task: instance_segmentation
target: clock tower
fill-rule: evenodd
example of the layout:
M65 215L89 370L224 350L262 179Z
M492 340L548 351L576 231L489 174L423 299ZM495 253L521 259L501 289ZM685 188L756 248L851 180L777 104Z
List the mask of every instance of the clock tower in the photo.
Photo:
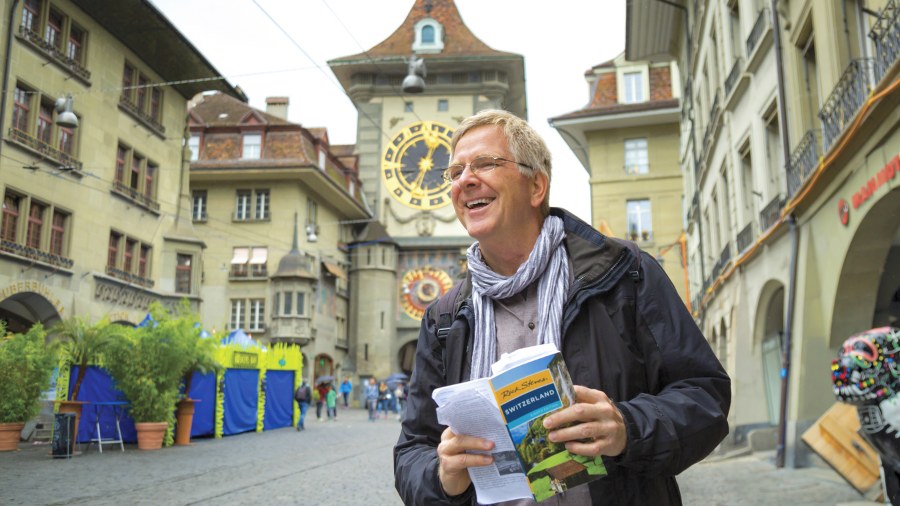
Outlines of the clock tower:
M463 118L487 108L506 109L523 118L527 118L523 56L490 48L467 28L453 0L415 0L405 20L389 37L366 52L329 61L330 67L358 109L357 149L360 176L366 192L367 201L379 222L368 226L353 247L350 341L357 373L364 378L372 375L380 379L393 372L411 372L421 317L425 308L459 281L464 269L464 251L473 241L457 221L450 198L450 184L442 178L442 171L448 164L453 130ZM401 85L414 58L425 61L424 91L414 94L404 92Z

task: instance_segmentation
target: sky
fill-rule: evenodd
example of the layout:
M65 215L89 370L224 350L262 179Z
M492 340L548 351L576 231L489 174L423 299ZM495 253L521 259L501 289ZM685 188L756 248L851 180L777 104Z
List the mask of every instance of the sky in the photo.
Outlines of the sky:
M288 120L309 127L326 127L332 144L356 144L357 111L328 66L326 61L362 52L385 40L403 22L415 0L150 0L232 85L240 86L249 99L250 105L264 111L267 96L289 96ZM588 103L589 90L583 74L593 66L609 60L624 51L625 0L567 0L552 2L529 0L455 0L463 21L476 36L493 49L524 55L529 121L546 140L553 157L551 205L564 207L590 223L590 190L586 171L557 132L548 123L548 118L580 109Z

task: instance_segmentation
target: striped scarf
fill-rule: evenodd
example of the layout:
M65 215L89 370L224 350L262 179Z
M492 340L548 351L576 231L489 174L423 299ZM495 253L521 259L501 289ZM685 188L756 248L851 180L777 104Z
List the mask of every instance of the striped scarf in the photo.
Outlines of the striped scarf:
M562 312L569 286L569 270L567 252L562 245L565 234L562 219L548 215L527 261L520 266L515 274L507 277L496 273L484 263L477 241L467 251L468 267L472 279L475 326L474 343L471 365L471 379L491 376L490 367L497 359L497 338L493 300L508 298L521 292L534 281L538 280L538 298L539 324L536 344L553 343L560 350Z

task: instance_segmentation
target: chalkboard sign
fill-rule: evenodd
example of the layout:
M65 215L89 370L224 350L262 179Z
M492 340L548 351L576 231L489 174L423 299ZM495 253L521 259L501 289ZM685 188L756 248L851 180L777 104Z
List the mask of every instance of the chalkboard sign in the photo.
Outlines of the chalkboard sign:
M74 441L76 435L74 434L75 424L75 413L57 413L54 418L54 427L52 439L52 456L55 458L71 458Z

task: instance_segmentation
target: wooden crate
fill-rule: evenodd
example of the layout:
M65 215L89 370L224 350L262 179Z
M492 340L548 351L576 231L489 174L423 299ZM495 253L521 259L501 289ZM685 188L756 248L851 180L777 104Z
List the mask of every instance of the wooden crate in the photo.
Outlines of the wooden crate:
M802 440L806 443L858 491L864 493L880 480L879 456L876 451L859 433L860 425L855 407L838 401L821 416L802 436Z

